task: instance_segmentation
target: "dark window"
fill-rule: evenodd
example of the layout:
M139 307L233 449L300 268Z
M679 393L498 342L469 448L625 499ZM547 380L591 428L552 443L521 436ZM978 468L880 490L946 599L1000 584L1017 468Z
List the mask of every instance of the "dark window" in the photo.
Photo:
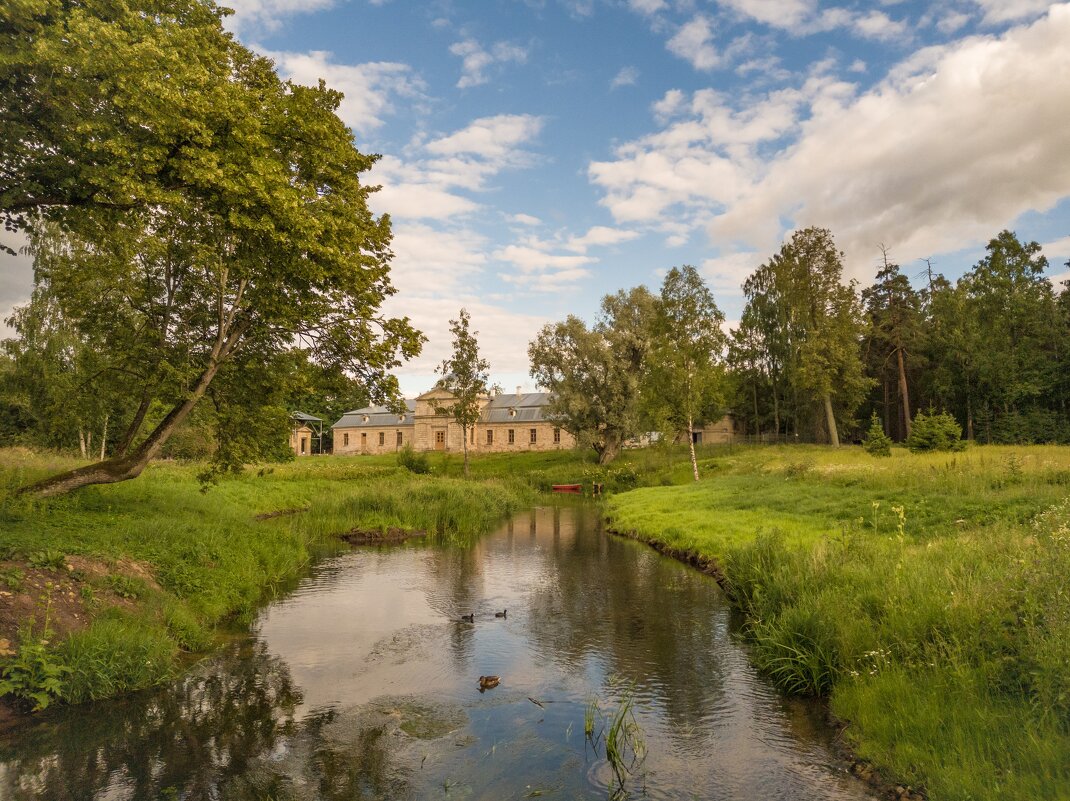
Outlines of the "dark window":
M349 433L344 433L343 436L343 446L348 446L349 444Z
M379 432L379 445L381 446L385 445L385 432Z
M554 443L560 443L561 439L561 432L560 428L555 428L553 434L553 439Z
M493 430L488 429L486 433L486 445L493 445Z
M514 430L509 428L508 433L508 444L514 444L515 441L514 436Z
M396 443L399 447L403 444L403 432L398 431L396 435Z
M361 446L362 450L366 450L367 446L367 433L362 431L361 436Z
M530 444L536 444L537 440L537 429L533 428L529 431L530 439Z

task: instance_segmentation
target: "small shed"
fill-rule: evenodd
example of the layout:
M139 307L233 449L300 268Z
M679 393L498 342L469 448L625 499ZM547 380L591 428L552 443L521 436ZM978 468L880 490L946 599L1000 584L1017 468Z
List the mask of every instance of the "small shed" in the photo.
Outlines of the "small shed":
M322 445L323 419L299 411L291 412L291 423L290 446L296 456L304 456L323 452Z

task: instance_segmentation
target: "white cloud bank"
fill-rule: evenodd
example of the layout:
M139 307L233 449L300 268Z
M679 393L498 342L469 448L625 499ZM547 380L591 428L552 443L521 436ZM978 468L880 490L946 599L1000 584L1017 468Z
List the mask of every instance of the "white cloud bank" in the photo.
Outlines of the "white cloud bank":
M857 276L868 272L878 243L888 243L899 261L959 249L985 240L1027 210L1046 211L1070 192L1070 126L1065 123L1070 101L1070 4L1059 4L1034 24L1012 29L1001 36L980 36L916 53L865 93L824 73L811 76L801 88L776 91L739 109L729 99L709 90L665 99L659 107L664 130L618 147L613 161L591 163L588 177L605 191L603 201L617 221L656 223L668 217L704 227L723 252L751 249L763 254L776 248L787 228L816 224L831 227Z

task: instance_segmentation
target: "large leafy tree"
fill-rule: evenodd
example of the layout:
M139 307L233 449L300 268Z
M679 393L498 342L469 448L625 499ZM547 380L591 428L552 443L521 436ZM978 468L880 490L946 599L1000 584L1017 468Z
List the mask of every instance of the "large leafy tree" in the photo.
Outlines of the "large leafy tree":
M573 315L564 321L544 326L528 349L532 375L540 386L550 391L552 396L548 409L549 414L580 443L596 450L600 464L607 464L618 456L625 441L639 433L640 409L640 390L648 365L657 300L645 287L640 287L603 297L600 318L592 328Z
M882 392L886 433L892 434L888 410L896 408L889 401L889 386L895 386L898 399L898 418L901 429L900 440L910 436L912 413L908 373L913 361L921 357L923 324L921 310L921 299L897 264L889 262L885 252L883 265L877 274L874 284L861 292L868 324L865 338L864 349L870 375L877 379Z
M646 388L649 400L664 411L674 433L686 431L689 444L694 480L700 480L694 444L695 423L715 414L724 397L724 374L719 362L726 344L726 338L721 328L724 318L708 288L695 268L689 265L672 269L664 277L655 319L654 349L650 360L649 379Z
M436 411L450 415L461 426L464 458L464 476L469 475L469 433L478 421L481 413L481 401L490 393L489 374L490 366L488 361L480 356L476 332L470 329L470 314L462 307L458 319L450 321L453 351L437 369L442 376L438 385L451 394L452 400L447 404L436 407Z
M844 284L842 280L842 253L836 248L830 230L810 227L796 232L768 262L760 267L743 285L748 301L744 315L754 321L756 334L762 338L766 350L783 360L787 389L798 416L801 404L822 410L825 431L831 444L839 445L838 409L841 418L849 419L859 404L869 383L864 374L860 354L862 315L854 284Z
M99 381L120 381L133 403L110 459L46 480L31 489L44 495L135 477L190 414L219 373L269 364L279 354L299 344L315 362L359 378L373 400L397 397L397 384L388 371L419 350L423 340L405 319L387 319L379 311L382 300L394 291L389 282L389 219L372 216L360 176L375 160L355 150L350 132L334 113L342 96L321 86L308 88L280 81L270 62L251 53L222 30L220 9L208 2L136 0L77 4L31 0L6 9L0 27L20 35L0 63L0 94L5 102L0 203L7 224L31 232L37 288L47 294L84 346L100 356ZM162 403L167 411L149 426L151 410ZM95 392L91 381L79 391Z

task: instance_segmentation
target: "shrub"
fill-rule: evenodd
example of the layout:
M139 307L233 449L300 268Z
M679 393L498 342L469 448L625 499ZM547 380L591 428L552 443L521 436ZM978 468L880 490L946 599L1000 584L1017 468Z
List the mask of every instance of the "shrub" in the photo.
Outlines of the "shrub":
M965 449L966 443L961 439L962 429L953 416L945 412L935 413L931 408L928 414L920 410L914 419L910 435L906 443L911 452L946 451L959 451Z
M416 452L410 444L406 444L398 451L397 458L398 465L415 474L425 474L430 472L430 466L428 458L426 454Z
M892 440L885 434L882 424L875 413L871 419L871 424L867 432L863 441L863 446L868 454L878 457L887 457L891 456L891 448Z

